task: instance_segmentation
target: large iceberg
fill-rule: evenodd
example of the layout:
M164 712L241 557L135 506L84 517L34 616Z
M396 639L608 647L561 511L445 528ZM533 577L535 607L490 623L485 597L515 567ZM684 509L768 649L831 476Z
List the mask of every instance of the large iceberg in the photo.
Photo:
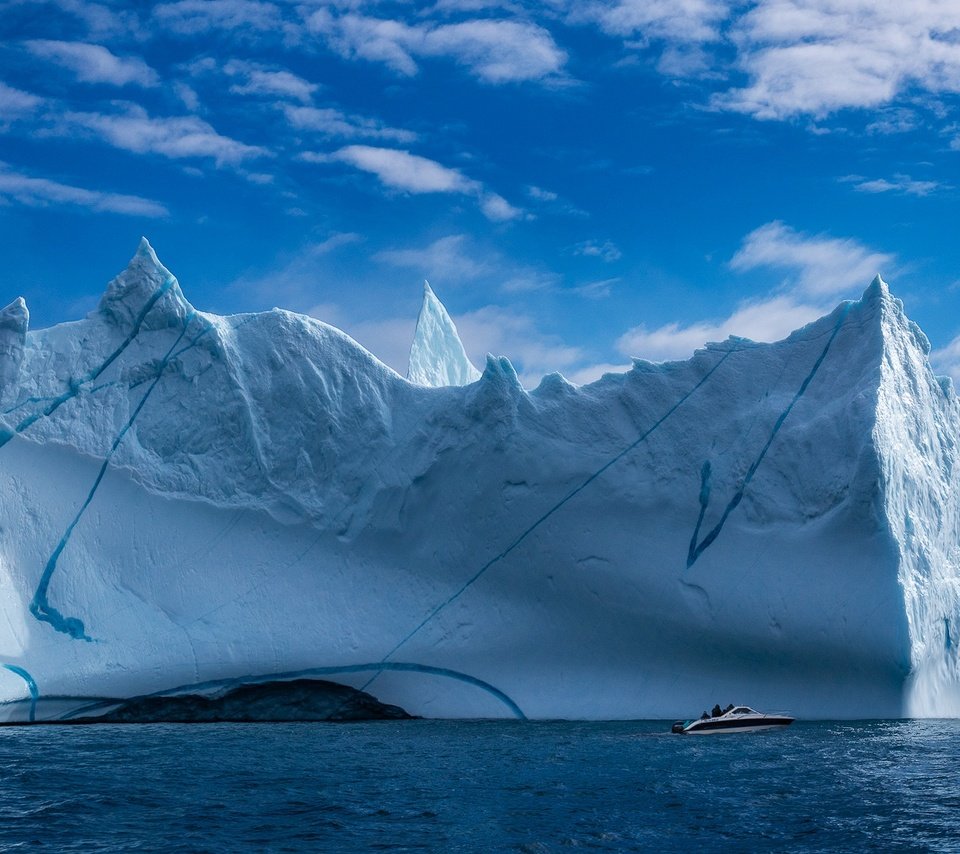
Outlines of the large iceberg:
M431 388L408 382L332 326L286 311L221 317L195 310L145 240L127 270L111 282L98 308L83 320L31 332L20 300L0 314L0 715L48 719L79 714L99 697L138 697L164 691L321 677L358 688L419 715L629 718L682 716L728 699L820 718L960 714L960 518L956 477L960 422L956 395L928 366L928 342L879 278L856 300L772 345L735 338L698 350L688 362L648 363L579 388L555 373L527 393L507 359L490 357L478 382Z

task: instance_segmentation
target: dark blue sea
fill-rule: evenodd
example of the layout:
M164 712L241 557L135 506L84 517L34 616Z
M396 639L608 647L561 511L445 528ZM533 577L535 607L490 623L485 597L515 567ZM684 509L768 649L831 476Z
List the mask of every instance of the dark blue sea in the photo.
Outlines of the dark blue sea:
M960 721L798 723L786 731L696 738L668 734L669 722L577 723L412 721L356 724L113 725L0 729L0 850L74 851L486 851L565 852L572 848L612 851L960 851Z

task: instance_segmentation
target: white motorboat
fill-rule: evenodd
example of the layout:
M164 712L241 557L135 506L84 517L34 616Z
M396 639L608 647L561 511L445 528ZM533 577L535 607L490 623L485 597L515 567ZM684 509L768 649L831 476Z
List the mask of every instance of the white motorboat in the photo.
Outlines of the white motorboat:
M780 714L764 714L746 706L737 706L717 716L706 716L693 720L675 722L672 727L672 733L689 734L712 734L742 732L752 732L786 727L793 723L795 718Z

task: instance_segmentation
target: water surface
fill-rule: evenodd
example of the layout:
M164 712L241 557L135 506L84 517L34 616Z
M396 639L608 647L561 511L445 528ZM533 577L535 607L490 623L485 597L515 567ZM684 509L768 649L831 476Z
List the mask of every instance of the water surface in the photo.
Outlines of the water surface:
M572 846L595 850L807 850L960 851L960 721L798 723L786 731L695 738L669 734L669 722L587 723L409 721L345 724L116 725L0 729L0 850L27 850L42 845L61 851L366 851L380 849L419 851L568 851Z

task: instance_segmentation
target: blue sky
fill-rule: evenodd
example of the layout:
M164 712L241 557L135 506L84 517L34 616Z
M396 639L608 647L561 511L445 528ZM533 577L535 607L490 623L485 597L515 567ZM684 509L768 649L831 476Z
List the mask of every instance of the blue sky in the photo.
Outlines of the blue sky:
M224 314L279 306L311 314L344 329L402 373L426 277L457 322L469 354L481 365L485 351L509 355L529 384L551 369L582 382L630 363L630 357L684 358L702 343L735 334L772 341L862 291L880 271L931 339L937 368L960 377L960 245L957 216L960 121L960 4L953 0L773 0L753 4L715 0L550 0L540 3L440 0L434 3L188 0L154 3L0 0L0 247L4 260L1 301L25 295L36 327L81 317L146 235L196 307Z

